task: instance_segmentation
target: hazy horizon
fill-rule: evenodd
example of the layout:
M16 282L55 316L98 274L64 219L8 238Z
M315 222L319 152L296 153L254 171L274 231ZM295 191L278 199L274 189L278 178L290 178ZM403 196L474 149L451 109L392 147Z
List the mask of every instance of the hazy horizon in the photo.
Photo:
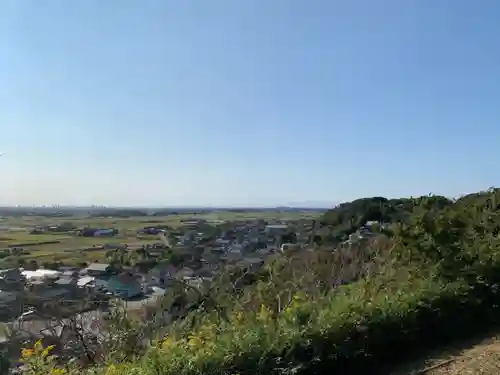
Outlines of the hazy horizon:
M80 209L85 208L104 208L109 209L120 208L145 209L242 209L246 208L251 209L266 209L285 208L298 209L302 208L307 209L329 209L343 203L349 202L356 199L365 198L372 198L376 195L371 196L363 196L357 197L351 200L323 202L315 201L291 202L282 204L260 205L259 204L247 205L236 204L232 205L212 205L208 204L204 205L172 205L158 204L154 205L128 204L119 205L105 204L90 204L86 205L64 204L46 204L10 205L0 204L0 208L75 208ZM488 190L493 187L489 186L478 190L465 192L461 194L453 196L442 195L449 199L457 199L466 195ZM431 192L426 194L418 195L392 196L377 195L389 199L408 198L412 197L432 195L441 195Z
M107 204L99 205L76 205L66 204L62 205L56 204L26 205L6 205L0 204L0 208L59 208L63 209L70 208L82 209L93 208L119 209L123 208L144 209L238 209L243 208L256 209L263 208L261 209L287 208L298 209L302 208L307 209L328 209L338 204L333 202L324 204L318 203L314 204L302 203L295 203L280 205L267 205L269 206L261 205L185 205L181 206L171 205L151 205L147 206L134 204L122 205L105 205Z
M453 197L500 184L500 177L495 174L500 132L497 101L500 96L500 22L500 2L361 0L357 2L286 0L225 1L221 0L187 2L170 0L46 1L0 1L0 154L0 204L10 206L53 204L133 206L285 206L293 202L343 202L370 196L418 196L433 193Z

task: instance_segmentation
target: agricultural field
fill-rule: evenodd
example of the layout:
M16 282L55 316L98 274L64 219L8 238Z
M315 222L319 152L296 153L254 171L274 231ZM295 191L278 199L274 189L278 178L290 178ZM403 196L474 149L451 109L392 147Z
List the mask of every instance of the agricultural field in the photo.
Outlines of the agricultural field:
M317 217L320 213L308 212L253 212L215 212L200 214L185 214L150 217L131 217L127 218L111 217L84 217L80 216L56 218L52 218L36 216L12 217L4 217L0 222L0 249L8 249L16 246L25 250L20 254L4 256L0 261L0 266L7 266L16 260L21 259L26 262L34 261L38 263L59 261L68 264L77 264L87 262L103 261L107 250L101 249L100 245L111 244L126 244L131 248L137 248L145 244L151 244L159 241L158 237L153 235L138 235L136 230L149 226L164 225L174 228L182 228L182 219L204 219L214 221L231 221L244 219L289 220ZM87 227L102 228L117 228L119 232L115 237L86 237L78 236L74 233L48 232L34 234L30 233L36 226L56 226L64 223L70 223L79 228Z

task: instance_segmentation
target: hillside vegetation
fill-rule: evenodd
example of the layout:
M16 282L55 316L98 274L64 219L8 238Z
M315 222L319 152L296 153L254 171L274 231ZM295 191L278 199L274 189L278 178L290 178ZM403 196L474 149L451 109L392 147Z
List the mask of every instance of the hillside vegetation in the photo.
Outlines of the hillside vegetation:
M252 276L227 273L199 295L177 290L174 300L192 298L173 325L151 329L151 319L132 321L124 315L119 318L114 343L85 363L59 362L40 346L24 351L24 373L37 375L78 373L127 375L132 374L157 375L228 374L329 374L386 373L391 365L423 350L428 350L455 340L469 337L497 322L500 316L500 297L498 290L500 274L500 189L492 189L453 200L438 196L396 199L366 198L343 204L325 213L321 220L324 246L315 250L270 258L263 269ZM369 241L346 247L338 244L368 221L381 222L380 232ZM159 309L168 309L170 305L161 305Z
M327 241L338 241L345 240L348 235L354 232L369 221L377 221L383 223L396 223L407 222L416 209L429 211L440 210L453 205L453 201L443 196L423 196L425 197L411 198L389 199L382 197L362 198L347 203L343 203L325 213L320 221L322 226L329 229L323 233L326 233Z

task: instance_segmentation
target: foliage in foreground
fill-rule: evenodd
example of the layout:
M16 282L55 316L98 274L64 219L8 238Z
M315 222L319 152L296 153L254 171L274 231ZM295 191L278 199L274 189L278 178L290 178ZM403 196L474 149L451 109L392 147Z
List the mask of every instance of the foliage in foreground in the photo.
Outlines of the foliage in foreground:
M232 299L224 299L224 315L219 311L190 312L181 325L173 325L166 336L159 337L142 355L119 362L109 363L85 370L94 374L179 374L266 374L373 373L383 365L416 350L470 335L499 318L500 298L497 292L500 272L500 191L492 190L452 202L437 199L438 205L422 198L411 203L411 214L391 226L391 237L381 246L334 251L332 257L309 263L303 261L272 264L268 277L257 282ZM338 278L351 284L338 286ZM66 368L68 374L79 370ZM327 272L336 267L335 273ZM47 370L34 373L46 374Z
M404 355L409 348L414 349L428 344L430 332L434 340L442 342L454 336L466 335L456 328L477 329L478 323L493 318L493 311L483 309L487 305L476 298L472 288L461 282L448 283L430 278L411 278L393 283L387 280L385 291L365 281L350 285L310 302L305 295L295 294L291 303L278 313L263 305L255 312L234 311L227 321L219 321L213 317L207 317L187 335L166 337L150 348L141 359L128 363L114 364L95 370L97 374L238 374L321 373L347 370L357 373L371 372L393 356Z

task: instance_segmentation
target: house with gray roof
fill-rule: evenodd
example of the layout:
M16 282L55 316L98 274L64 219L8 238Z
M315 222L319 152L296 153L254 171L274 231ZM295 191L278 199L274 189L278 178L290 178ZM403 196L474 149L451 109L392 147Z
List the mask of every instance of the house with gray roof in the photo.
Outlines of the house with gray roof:
M114 272L113 268L110 264L102 263L92 263L85 269L85 273L90 276L109 276L113 274Z

